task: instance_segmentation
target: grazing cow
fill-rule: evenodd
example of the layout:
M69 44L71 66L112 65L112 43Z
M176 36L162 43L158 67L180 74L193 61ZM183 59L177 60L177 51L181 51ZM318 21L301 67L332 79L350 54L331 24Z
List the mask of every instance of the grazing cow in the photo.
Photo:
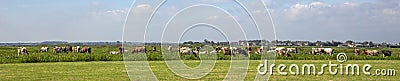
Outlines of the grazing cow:
M232 54L231 51L232 53L231 49L228 48L228 47L225 47L221 48L221 49L224 55L232 55Z
M257 48L256 50L256 54L261 54L263 52L263 48L261 47L262 48Z
M276 52L280 50L286 50L286 48L284 47L278 47L274 49Z
M156 47L153 47L152 50L154 52L158 51L157 50Z
M360 49L355 49L355 55L358 55L356 56L360 55Z
M67 46L67 50L71 52L73 52L73 47L71 46Z
M332 56L333 56L334 52L335 51L331 48L312 48L311 50L311 54L328 54Z
M311 48L311 50L310 54L315 54L313 55L323 52L321 50L323 49L320 48Z
M125 52L124 48L120 47L118 49L119 53L121 53L121 54Z
M246 47L247 51L248 49L248 54L254 53L251 51L253 51L252 47Z
M138 53L143 52L141 53L146 53L147 49L146 51L146 47L142 46L144 47L135 47L135 49L131 52L134 53Z
M391 56L392 51L388 50L382 50L381 52L383 53L383 57L390 56Z
M298 53L297 50L297 48L287 48L287 52L292 53Z
M237 49L233 49L235 52L234 56L235 55L236 55L240 54L246 56L248 56L250 54L249 50L246 50L246 48L239 48Z
M178 49L179 53L182 55L183 54L187 54L192 55L193 53L196 58L197 56L197 54L188 47L182 47Z
M215 51L219 52L223 52L222 48L223 47L219 46L215 48Z
M59 47L55 46L53 49L53 53L64 53L68 54L68 49L65 47Z
M75 46L77 47L73 47L72 50L75 52L80 52L82 48L79 46Z
M281 56L284 55L288 57L292 56L290 54L290 53L284 50L277 50L276 52L278 52L275 54Z
M379 52L378 50L364 50L361 52L365 55L372 56L376 56L380 53Z
M328 54L331 56L333 56L334 52L335 51L331 48L323 48L323 53Z
M49 48L50 47L41 47L39 51L42 52L48 52Z
M29 55L29 53L26 47L18 47L17 49L18 53L18 57L21 53L23 55L24 54Z
M193 53L198 54L209 54L209 52L207 51L201 51L202 47L195 47L195 50L194 48Z
M91 53L92 52L90 47L84 47L83 49L82 47L81 53Z

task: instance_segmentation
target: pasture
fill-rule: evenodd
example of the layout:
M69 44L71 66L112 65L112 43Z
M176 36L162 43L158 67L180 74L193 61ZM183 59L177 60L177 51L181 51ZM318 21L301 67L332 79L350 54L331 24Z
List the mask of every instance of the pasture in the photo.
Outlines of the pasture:
M13 46L0 46L0 63L4 64L7 63L28 63L51 62L71 62L94 61L123 61L123 54L114 54L116 55L109 54L109 51L117 51L119 46L90 46L92 49L92 53L88 54L89 53L79 53L71 52L67 54L63 53L56 54L52 53L52 46L49 46L51 51L42 53L39 50L41 46L26 46L30 53L30 55L18 56L17 53L17 47ZM372 50L370 49L381 50L389 50L393 51L392 56L386 57L382 57L382 54L379 54L379 56L371 56L361 55L357 56L353 53L355 48L346 48L332 47L335 51L334 50L335 55L342 52L347 54L349 60L400 60L400 48L358 48L362 50L365 49ZM313 47L295 47L299 49L298 53L291 53L291 57L281 56L276 57L276 59L283 60L333 60L337 58L335 56L323 55L313 55L305 54ZM161 52L148 52L147 56L147 60L154 61L160 61L164 60ZM218 60L230 60L231 56L227 55L223 55L222 53L217 53ZM180 59L189 60L197 60L200 58L189 55L183 55ZM260 60L261 55L255 54L250 54L250 60ZM160 47L157 47L157 50L160 50ZM147 47L147 49L151 49L151 47Z
M128 76L125 69L123 61L98 61L94 62L66 62L44 63L28 63L6 64L0 64L0 81L17 80L32 80L36 81L47 80L95 80L114 81L129 80ZM398 76L382 76L356 75L331 75L327 73L323 75L282 75L277 74L276 70L273 70L275 74L270 77L270 80L300 80L307 81L311 80L316 81L326 81L331 80L336 81L351 80L349 81L357 80L380 81L391 81L398 80L400 77ZM160 80L176 81L187 80L174 74L169 70L167 65L162 61L150 61L151 68L152 68L154 73L158 78ZM363 64L367 63L373 66L371 73L375 69L387 69L389 68L398 70L400 69L399 60L350 60L345 64ZM230 62L229 60L218 60L214 68L207 76L197 80L223 80L228 70ZM309 64L313 63L317 66L328 63L328 60L277 60L274 64L283 64L287 65L294 64L303 64L307 63ZM253 80L257 72L256 68L260 62L255 60L251 60L249 69L245 80ZM186 64L191 67L194 67L198 65L200 61L196 60L185 60ZM338 61L332 60L333 63L337 63ZM326 68L325 72L329 72Z

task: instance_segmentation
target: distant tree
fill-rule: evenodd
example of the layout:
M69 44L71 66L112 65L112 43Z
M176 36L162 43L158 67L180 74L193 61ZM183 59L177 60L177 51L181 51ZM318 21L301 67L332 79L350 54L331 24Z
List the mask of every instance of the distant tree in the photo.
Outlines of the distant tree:
M187 41L189 42L185 42L182 44L193 44L193 41Z
M204 39L204 42L205 44L209 44L211 42L206 39Z
M118 41L116 41L117 44L118 42L118 44L122 42Z
M322 41L316 41L315 45L317 46L321 46L322 45Z
M354 44L354 41L350 40L348 40L344 43L347 44Z

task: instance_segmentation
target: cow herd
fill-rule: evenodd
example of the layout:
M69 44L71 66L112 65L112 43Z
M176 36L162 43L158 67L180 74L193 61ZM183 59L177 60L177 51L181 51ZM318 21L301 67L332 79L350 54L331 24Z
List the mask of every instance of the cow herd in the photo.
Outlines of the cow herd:
M239 55L248 56L251 54L261 54L263 51L263 47L256 47L258 48L250 47L231 47L215 46L217 47L208 46L211 48L205 49L202 47L192 47L194 48L186 47L181 47L177 48L178 53L182 55L188 54L189 55L193 55L196 57L200 54L212 54L221 53L225 55L230 55L234 56ZM90 47L72 46L68 46L62 47L54 46L51 52L55 54L59 53L63 53L68 54L69 52L82 53L92 53L92 49ZM280 47L271 47L266 51L275 53L276 56L285 56L290 57L292 52L293 53L299 53L300 49L291 47L292 48ZM356 56L360 55L373 56L377 56L381 53L384 57L391 56L392 52L393 51L387 50L365 50L355 49L354 52ZM305 54L315 55L320 54L320 55L324 54L328 55L333 56L334 52L334 48L311 48L311 50L305 52ZM152 45L151 50L147 50L145 46L139 46L141 47L136 47L130 50L131 54L140 53L155 52L159 52L156 47L157 46L153 46ZM18 56L22 54L23 55L29 55L28 49L25 47L18 47L17 52L18 50ZM128 51L121 47L120 48L119 46L118 51L109 51L109 54L121 54ZM50 51L50 47L41 47L38 52L48 52ZM173 47L169 46L167 50L171 51Z
M198 54L212 54L221 53L225 55L230 55L235 56L237 55L250 56L248 55L254 52L257 54L260 54L262 52L262 48L256 48L256 50L252 50L252 48L250 47L226 47L218 46L211 49L212 50L208 49L204 49L203 51L203 47L194 47L193 49L188 47L182 47L178 48L178 50L179 54L183 55L185 54L194 55L196 58ZM171 50L171 47L168 47L168 50Z
M356 55L358 55L356 56L363 54L361 55L374 56L378 56L381 52L383 56L383 57L390 56L391 56L392 52L393 51L387 50L380 50L382 51L374 50L364 50L356 49L354 50L355 54Z
M59 53L63 53L68 54L69 52L84 53L92 53L92 49L90 47L86 47L74 46L76 47L70 46L62 47L54 46L52 50L52 53L56 54ZM18 53L18 57L21 53L22 55L26 54L24 55L29 55L28 49L25 47L18 47L17 49ZM39 50L39 52L43 53L44 52L49 52L50 50L50 48L46 46L47 47L41 47Z
M363 54L363 55L370 56L378 56L381 52L383 56L384 57L391 56L392 52L393 51L387 50L380 50L382 51L376 50L365 50L355 49L354 52L356 56ZM290 53L298 53L298 48L288 48L282 47L279 47L275 48L271 48L270 51L276 52L276 55L287 56L291 56ZM332 56L333 56L334 52L334 49L332 48L311 48L311 50L305 53L308 54L313 55L322 54L326 54Z
M212 50L203 50L203 47L192 47L194 48L187 47L181 47L177 48L179 54L182 55L193 55L196 57L200 54L212 54L221 53L225 55L230 55L234 56L239 55L247 56L251 54L261 54L263 51L263 47L256 47L258 48L250 47L229 47L215 46L217 47L212 47ZM291 55L291 53L299 53L299 51L306 51L305 54L314 55L326 55L333 56L335 51L333 48L311 48L309 51L305 50L300 50L300 48L296 48L292 47L291 48L281 47L269 47L271 48L267 49L267 52L270 52L275 53L276 56L285 56L290 57ZM354 53L357 55L364 54L362 55L372 56L376 56L381 53L382 53L384 57L389 56L391 56L392 51L388 50L380 50L382 51L374 50L365 50L355 49ZM135 47L137 48L133 49L132 53L137 53L141 52L145 53L149 51L144 47ZM167 50L171 51L172 49L172 47L170 45ZM154 46L152 51L156 51L156 49Z

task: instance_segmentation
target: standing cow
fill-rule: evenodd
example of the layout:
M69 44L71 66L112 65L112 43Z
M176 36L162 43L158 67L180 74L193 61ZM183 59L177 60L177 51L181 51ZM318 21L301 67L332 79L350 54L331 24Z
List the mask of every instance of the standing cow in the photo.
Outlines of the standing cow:
M147 51L145 47L144 46L142 47L137 47L131 52L134 53L138 53L143 52L141 53L146 53L146 51Z
M292 53L298 53L297 48L287 48L287 52Z
M364 50L363 49L362 54L370 56L376 56L380 53L379 52L378 50Z
M39 51L42 52L48 52L49 48L50 47L41 47Z
M383 53L383 57L390 56L391 56L392 51L388 50L382 50L381 52Z
M17 49L18 53L18 57L21 53L23 55L24 54L29 55L29 53L26 47L18 47Z
M84 47L83 49L82 47L81 53L92 53L91 49L92 51L91 47Z
M360 55L360 49L355 49L355 55L358 55L356 56Z

